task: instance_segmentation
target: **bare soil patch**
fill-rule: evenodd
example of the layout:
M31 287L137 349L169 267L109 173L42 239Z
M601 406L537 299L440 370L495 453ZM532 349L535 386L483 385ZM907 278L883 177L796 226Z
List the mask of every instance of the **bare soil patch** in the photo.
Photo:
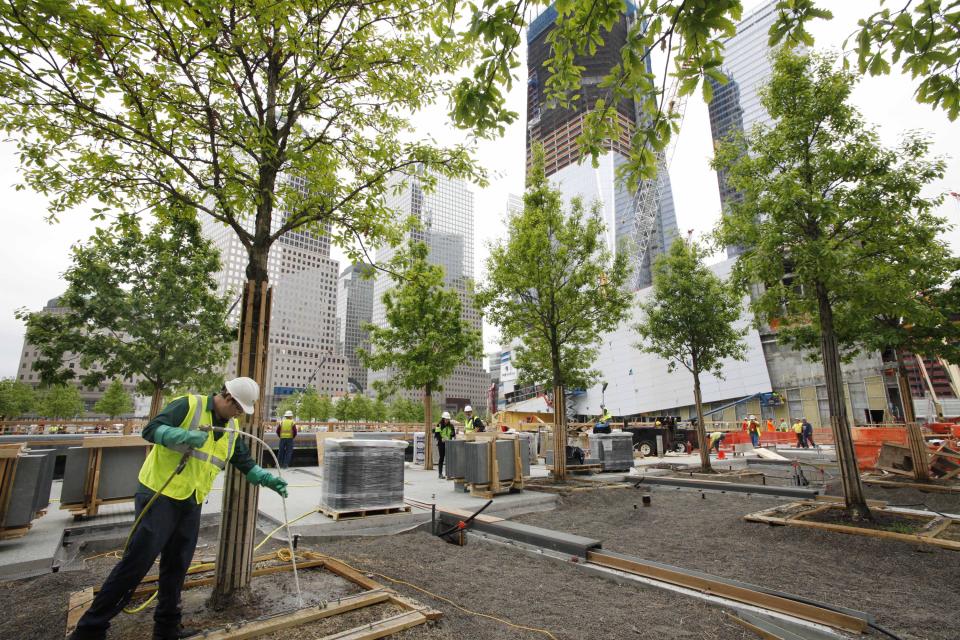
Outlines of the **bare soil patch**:
M547 629L559 640L681 639L686 640L745 640L756 637L725 618L722 610L693 599L641 585L622 586L591 575L574 564L529 555L511 547L471 540L466 547L456 547L422 531L379 538L358 538L311 544L301 543L301 548L337 557L401 593L444 612L444 619L390 636L397 639L502 640L548 638L545 634L508 626L502 622L462 612L436 596L441 596L463 606L519 625ZM0 609L13 613L0 620L0 637L21 640L63 640L68 593L100 583L116 560L105 556L91 561L87 570L46 575L0 586ZM389 606L383 605L336 617L336 622L320 622L276 634L275 639L310 640L392 615ZM264 606L286 606L291 596L292 576L288 573L254 578L254 590L263 597ZM137 615L117 617L110 639L148 638L153 607ZM184 607L201 613L209 624L215 619L204 608L201 591L185 590ZM327 584L331 592L354 588L336 583ZM185 623L196 622L189 610L185 615ZM394 583L374 573L409 583ZM409 585L416 585L431 592L426 594ZM320 582L309 587L320 591Z
M600 539L604 548L768 587L834 604L867 611L877 616L879 622L905 638L951 640L957 637L955 626L949 622L960 599L960 554L954 551L929 548L914 544L793 527L776 527L743 521L743 515L790 502L786 499L765 496L646 487L652 498L651 507L642 507L641 490L580 493L563 498L557 510L517 517L518 521ZM916 496L902 495L903 502L911 502ZM933 503L948 508L939 498Z

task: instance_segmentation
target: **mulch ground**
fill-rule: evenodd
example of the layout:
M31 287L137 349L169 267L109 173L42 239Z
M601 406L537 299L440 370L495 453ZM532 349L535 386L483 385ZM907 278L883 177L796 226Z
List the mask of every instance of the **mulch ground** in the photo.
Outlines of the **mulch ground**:
M600 539L606 549L752 583L872 613L880 623L904 638L931 640L960 638L953 619L960 596L960 553L893 541L792 527L776 527L743 521L743 515L791 501L772 497L647 487L652 497L650 508L641 504L642 491L631 489L579 493L564 497L557 510L517 517L516 521ZM924 504L953 513L960 513L960 497L905 491L883 492L870 489L868 496L898 504Z
M453 639L501 640L547 638L545 633L512 627L502 622L550 631L557 640L670 639L736 640L756 637L726 619L721 609L708 606L700 601L641 585L622 586L588 574L574 564L530 556L510 547L472 540L465 548L452 545L421 531L387 537L346 539L301 547L335 556L365 572L381 574L410 584L393 583L379 576L373 577L404 594L445 613L442 620L392 635L399 640ZM68 594L101 582L116 560L110 557L93 559L85 570L49 574L0 586L0 609L8 613L0 620L0 637L21 640L63 640ZM386 605L275 634L267 639L312 640L394 614ZM268 579L256 577L253 587L263 602L258 611L289 604L292 575L279 574ZM152 607L131 616L121 614L108 637L119 640L149 637ZM218 615L204 609L205 589L184 590L185 623L223 621ZM472 610L502 619L496 620L466 613L409 585L415 585ZM300 576L314 593L317 589L305 575L314 570L304 570ZM342 583L326 585L332 591L348 589ZM251 618L252 610L241 617Z

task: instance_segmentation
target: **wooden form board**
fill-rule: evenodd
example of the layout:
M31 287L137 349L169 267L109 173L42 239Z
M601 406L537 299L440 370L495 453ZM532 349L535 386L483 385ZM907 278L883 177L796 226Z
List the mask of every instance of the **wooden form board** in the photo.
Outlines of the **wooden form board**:
M403 610L401 614L325 637L323 640L374 640L426 622L441 619L442 612L423 605L417 601L402 595L367 576L335 558L308 551L300 551L297 556L304 559L297 563L297 569L322 568L360 586L364 592L332 600L319 606L312 606L274 617L207 631L193 637L199 640L247 640L376 604L389 603ZM65 635L69 636L99 590L92 587L70 594ZM158 576L148 576L134 592L134 598L147 596L156 591ZM255 569L252 573L254 577L292 570L292 563L281 563ZM185 581L183 589L213 584L213 576ZM211 572L216 568L213 562L191 568L190 573ZM278 557L275 553L254 557L254 562L264 562Z
M743 516L747 521L778 525L798 526L839 533L864 536L939 547L947 549L960 551L960 541L938 537L954 527L960 527L960 521L932 514L928 516L886 507L870 507L874 511L895 515L904 518L925 521L926 525L920 533L911 534L898 532L805 520L808 516L830 509L841 509L845 507L842 503L828 504L821 502L801 501L764 510Z
M600 551L587 551L587 562L627 572L710 594L745 603L837 628L859 633L866 629L866 621L860 618L832 610L735 585L701 576L643 562L610 555Z

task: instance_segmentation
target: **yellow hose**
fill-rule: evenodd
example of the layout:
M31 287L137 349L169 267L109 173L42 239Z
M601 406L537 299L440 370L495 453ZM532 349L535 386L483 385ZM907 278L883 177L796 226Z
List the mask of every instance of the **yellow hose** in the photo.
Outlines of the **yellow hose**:
M317 509L313 509L299 516L280 525L272 531L259 543L254 548L254 552L258 551L261 547L279 531L283 528L319 511L318 507ZM288 555L292 555L289 550L285 550Z

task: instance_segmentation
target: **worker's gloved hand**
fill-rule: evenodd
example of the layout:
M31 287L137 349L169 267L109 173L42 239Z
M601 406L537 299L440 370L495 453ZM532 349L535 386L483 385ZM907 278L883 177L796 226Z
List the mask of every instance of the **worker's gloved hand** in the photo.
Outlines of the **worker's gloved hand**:
M246 475L247 480L252 484L259 486L264 486L269 488L276 492L284 498L288 498L287 482L281 478L273 475L256 464Z
M206 432L197 430L188 430L181 428L164 425L161 425L156 428L155 435L156 442L169 448L181 448L185 446L189 448L198 449L204 446L208 434Z

